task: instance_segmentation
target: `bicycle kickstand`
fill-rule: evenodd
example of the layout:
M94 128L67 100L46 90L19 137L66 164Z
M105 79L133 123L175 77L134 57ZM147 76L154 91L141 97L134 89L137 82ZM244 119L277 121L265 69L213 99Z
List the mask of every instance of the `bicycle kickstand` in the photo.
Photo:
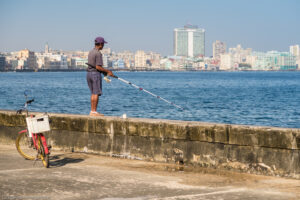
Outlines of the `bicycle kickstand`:
M35 166L37 159L38 161L39 154L38 152L34 161L33 166Z

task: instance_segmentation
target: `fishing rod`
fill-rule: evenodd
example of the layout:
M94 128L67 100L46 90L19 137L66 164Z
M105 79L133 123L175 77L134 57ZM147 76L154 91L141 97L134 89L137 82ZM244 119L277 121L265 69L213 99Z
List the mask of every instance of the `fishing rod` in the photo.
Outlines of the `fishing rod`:
M164 98L157 95L147 90L132 83L126 80L114 75L113 77L112 75L112 77L117 79L121 81L138 89L141 91L143 91L153 96L166 102L167 103L172 105L179 109L184 110L181 106L179 106L174 103L169 101ZM105 72L104 75L105 75L104 79L108 82L110 82L110 80L105 76L107 76ZM96 67L88 63L86 63L87 65L96 69Z

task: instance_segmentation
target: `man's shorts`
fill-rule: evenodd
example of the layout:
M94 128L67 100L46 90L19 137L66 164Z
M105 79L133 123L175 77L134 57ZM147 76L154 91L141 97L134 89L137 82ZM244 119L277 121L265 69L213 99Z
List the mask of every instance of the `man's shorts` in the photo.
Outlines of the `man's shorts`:
M102 95L102 78L101 73L97 72L87 72L87 77L86 75L88 85L90 90L92 94Z

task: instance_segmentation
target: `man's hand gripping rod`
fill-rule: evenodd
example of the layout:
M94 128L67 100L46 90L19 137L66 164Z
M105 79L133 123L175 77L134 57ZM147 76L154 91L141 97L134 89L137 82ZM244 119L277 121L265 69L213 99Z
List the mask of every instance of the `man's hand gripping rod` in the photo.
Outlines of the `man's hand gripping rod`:
M128 81L121 78L118 78L120 77L114 75L113 77L112 75L112 77L117 79L136 88L140 90L141 91L143 91L153 96L166 102L167 103L172 105L179 109L184 110L182 107L175 104L174 103L167 100L155 94L151 93L151 92L140 87ZM104 73L104 79L108 82L112 81L107 78L107 75L108 74ZM87 65L96 69L96 67L88 63L86 63Z

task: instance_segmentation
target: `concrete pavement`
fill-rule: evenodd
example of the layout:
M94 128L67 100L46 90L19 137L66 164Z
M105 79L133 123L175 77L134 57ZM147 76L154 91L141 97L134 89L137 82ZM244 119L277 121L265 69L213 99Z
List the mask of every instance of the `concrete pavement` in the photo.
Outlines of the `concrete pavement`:
M163 200L168 199L201 199L270 199L274 200L279 199L300 199L300 180L262 176L200 168L182 167L170 164L121 159L81 153L76 153L57 151L52 151L49 169L44 168L39 160L36 162L23 159L18 153L13 145L0 145L0 199L4 200L13 199L27 199L39 200L58 199L90 199L88 200L97 199L114 200L123 199L133 200L146 199L159 199Z

